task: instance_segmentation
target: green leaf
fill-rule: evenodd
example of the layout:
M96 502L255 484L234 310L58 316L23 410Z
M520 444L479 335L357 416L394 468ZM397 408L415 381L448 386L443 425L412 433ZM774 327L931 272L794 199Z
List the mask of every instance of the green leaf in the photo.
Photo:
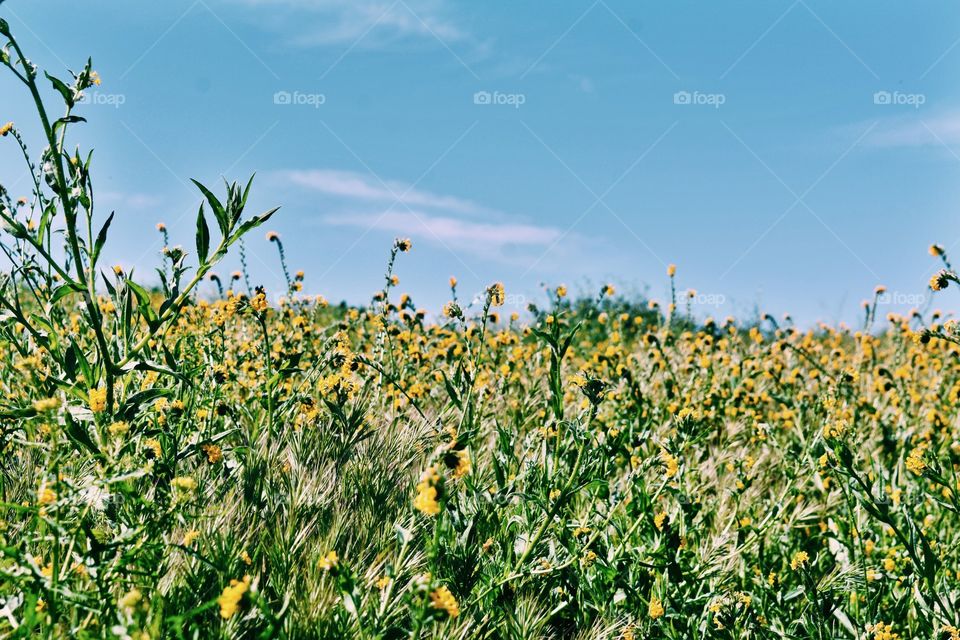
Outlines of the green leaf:
M128 363L121 368L122 372L139 371L152 371L177 378L182 380L184 377L174 370L151 360L136 360Z
M201 264L205 264L208 256L210 241L210 232L204 216L204 207L202 203L198 211L197 223L197 228L196 243L199 260Z
M149 294L145 289L128 278L125 281L127 285L134 294L137 299L139 311L147 320L150 323L156 320L156 314L152 308Z
M72 347L66 350L63 362L64 372L68 380L72 381L76 380L77 368L77 360L76 355Z
M221 232L225 237L229 235L231 225L224 207L212 192L206 187L195 179L190 179L198 188L202 192L210 206L214 214Z
M119 410L119 415L128 422L133 420L142 405L155 399L162 397L172 396L175 390L167 388L153 388L138 392L128 397Z
M37 235L38 240L42 242L45 238L50 220L56 215L57 211L56 201L50 201L43 211L38 228Z
M87 386L92 386L96 382L93 378L91 365L90 364L82 350L76 342L72 342L70 349L72 350L74 361L79 365L81 373Z
M105 243L110 225L114 217L115 212L111 212L109 216L100 230L95 242L93 254L93 261L95 261Z
M80 116L74 115L70 115L61 118L57 120L53 123L52 129L56 133L59 128L64 126L70 124L82 122L86 122L86 119Z
M71 108L75 105L74 95L73 90L62 81L45 71L45 76L50 80L54 88L60 93L68 107Z
M256 174L254 173L250 178L245 188L240 201L240 207L241 209L245 207L247 202L248 197L251 187L253 181Z
M279 210L279 206L269 211L244 222L230 238L230 243L234 242L247 233L258 227L267 221L275 213Z
M446 374L446 373L441 370L440 372L443 378L445 389L450 399L459 410L461 407L461 402L457 391Z
M95 455L99 455L99 450L97 446L94 442L86 425L80 423L73 419L69 413L65 413L65 418L66 434L71 441L82 446Z
M84 290L76 283L70 282L62 285L55 289L50 299L51 306L56 304L71 293L79 293Z

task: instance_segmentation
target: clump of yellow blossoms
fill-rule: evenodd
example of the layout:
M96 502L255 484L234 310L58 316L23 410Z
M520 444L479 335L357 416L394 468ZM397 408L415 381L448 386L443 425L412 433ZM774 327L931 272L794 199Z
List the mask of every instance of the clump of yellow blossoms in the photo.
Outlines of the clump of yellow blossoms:
M144 447L148 454L154 458L159 458L162 454L162 450L160 442L158 440L150 438L144 441Z
M678 474L679 468L679 462L677 458L671 454L664 448L662 448L660 454L660 458L665 466L664 475L668 480Z
M223 456L221 448L217 445L208 443L201 446L201 448L207 458L208 463L215 464L222 460Z
M424 472L416 488L417 494L414 500L413 504L415 508L426 515L435 516L440 513L440 505L438 501L439 492L436 485L441 479L434 466L430 466Z
M238 610L240 602L250 586L251 579L248 574L241 580L231 580L229 585L223 589L222 594L218 597L217 602L220 608L220 614L222 618L227 619L231 618Z
M269 306L269 304L265 293L261 291L255 295L250 301L250 306L254 311L263 313Z
M335 568L340 560L336 551L331 550L320 559L317 566L323 571L328 572Z
M650 600L648 607L648 614L650 618L654 620L663 616L665 612L662 602L659 597L653 596Z
M457 617L460 612L457 600L446 586L440 586L432 591L430 595L431 605L433 608L444 611L452 618Z
M59 398L52 397L35 401L32 406L37 412L41 413L54 410L58 408L60 404Z
M906 460L905 464L908 470L918 475L922 475L927 466L924 457L926 449L926 444L924 443L914 448L910 453Z
M105 388L99 388L97 389L91 389L88 394L89 406L93 413L100 413L106 410L106 400L107 392Z
M791 569L795 571L803 567L808 563L809 559L809 554L805 551L797 551L793 556L790 563Z
M873 635L873 640L899 640L900 635L893 632L893 628L892 624L886 624L882 622L879 622L874 625L867 625L867 631Z
M187 492L193 491L197 487L197 483L194 478L187 476L179 476L181 477L176 477L171 480L171 485L176 488L182 491Z
M487 290L488 297L491 305L495 307L498 307L503 305L505 301L505 291L503 283L497 282L490 286Z
M444 458L445 464L451 469L451 473L454 478L461 478L469 474L472 468L471 460L469 452L464 449L448 452Z

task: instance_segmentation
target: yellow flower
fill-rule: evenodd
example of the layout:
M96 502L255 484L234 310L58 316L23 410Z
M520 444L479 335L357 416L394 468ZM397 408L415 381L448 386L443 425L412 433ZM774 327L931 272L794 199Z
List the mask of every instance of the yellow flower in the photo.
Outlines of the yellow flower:
M459 616L459 604L449 589L445 586L440 586L430 594L431 604L433 608L445 611L451 618Z
M667 275L671 278L675 276L677 268L675 264L670 264L667 268Z
M654 521L655 527L662 532L664 523L668 520L668 516L666 512L660 512L654 516Z
M439 493L435 483L439 481L439 476L433 466L427 468L416 488L417 494L413 503L415 508L426 515L435 516L440 513L440 505L438 501Z
M338 555L335 551L331 550L318 561L318 566L322 571L329 572L337 566L339 561Z
M182 542L182 546L188 547L192 545L200 536L200 532L196 530L189 530L184 536Z
M105 411L106 407L106 388L99 388L97 389L90 389L88 396L90 409L95 413L99 413Z
M556 295L560 298L566 297L567 293L567 288L565 285L561 285L556 288Z
M461 478L470 473L472 467L470 455L467 450L459 450L455 452L456 458L456 465L452 472L453 478Z
M124 435L128 432L130 427L129 423L122 421L117 421L109 425L108 431L111 435L116 437Z
M221 448L217 445L208 443L201 446L202 451L206 454L208 463L215 464L220 461L223 457Z
M147 457L158 458L162 455L162 450L160 442L155 439L150 438L145 440L143 444L145 449L147 453Z
M222 618L227 619L231 618L237 611L244 594L248 591L251 579L249 575L245 575L242 581L235 580L231 580L229 586L225 587L222 593L217 599L220 609L220 614Z
M121 609L132 610L142 599L142 594L138 589L134 588L123 596L120 599L118 603Z
M38 412L45 412L54 410L58 408L60 404L59 398L52 397L35 401L33 404L34 409Z
M809 556L807 552L803 551L797 551L793 556L790 563L791 569L795 571L805 566L809 560Z
M401 239L396 239L396 245L397 249L402 252L406 252L410 251L412 247L412 241L408 238Z
M663 616L665 612L662 602L659 598L654 596L650 600L648 607L648 614L650 618L655 620Z
M502 306L505 301L505 291L503 283L497 282L490 286L487 290L488 298L492 306L497 307Z
M13 122L8 122L0 127L0 137L4 137L8 135L9 132L13 130L14 124Z
M908 470L918 475L922 475L927 466L926 462L924 460L924 455L926 447L924 445L920 445L912 450L906 460L905 464Z
M941 269L940 271L932 276L929 282L930 289L934 291L939 291L944 289L948 286L950 278L949 279L949 274L945 269Z
M185 491L193 491L197 486L196 480L188 476L179 476L181 477L176 477L171 480L171 485L178 489Z
M678 473L679 467L678 459L672 455L664 448L661 449L660 458L665 466L664 474L667 479L674 477Z
M57 498L57 494L53 490L46 486L44 486L39 490L37 500L38 504L44 505L48 505L56 502Z
M893 632L892 624L886 624L882 622L879 622L875 625L867 625L866 629L868 632L873 634L873 640L899 640L900 635Z
M259 312L263 312L268 308L269 304L266 296L264 292L259 292L251 299L249 304L255 311Z

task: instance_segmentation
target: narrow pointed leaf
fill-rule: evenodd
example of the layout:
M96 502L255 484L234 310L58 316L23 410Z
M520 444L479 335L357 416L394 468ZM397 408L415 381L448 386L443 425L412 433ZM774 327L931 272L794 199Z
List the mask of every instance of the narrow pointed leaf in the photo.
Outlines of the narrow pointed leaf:
M197 223L197 228L196 243L199 261L202 264L206 263L208 255L210 243L210 232L204 216L204 207L202 203L198 211Z

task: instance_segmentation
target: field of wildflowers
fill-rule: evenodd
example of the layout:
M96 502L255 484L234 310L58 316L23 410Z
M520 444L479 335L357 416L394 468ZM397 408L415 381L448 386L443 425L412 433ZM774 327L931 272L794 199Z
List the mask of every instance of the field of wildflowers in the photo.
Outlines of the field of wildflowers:
M138 284L133 274L99 263L112 220L95 214L89 155L68 148L67 130L83 121L72 111L82 92L101 81L89 63L66 81L42 73L29 62L2 20L0 61L36 102L38 121L0 126L4 148L22 154L35 181L25 198L0 188L1 244L8 264L0 283L0 636L26 638L819 638L960 638L960 422L960 332L939 314L877 317L877 299L865 306L862 328L796 329L788 319L695 321L680 292L664 307L626 299L606 285L592 299L572 299L562 285L548 291L549 305L504 316L504 286L495 282L474 302L459 298L455 279L442 314L433 319L397 288L410 240L398 239L389 252L384 285L364 308L335 306L301 293L305 274L288 270L281 238L271 232L289 287L278 305L244 273L218 279L216 264L274 212L251 217L244 211L250 185L228 184L221 196L197 182L204 204L197 215L195 248L166 248L157 286ZM930 251L944 266L929 285L935 291L960 283L941 246ZM20 131L38 126L46 146L33 157ZM41 99L41 83L59 93L58 117ZM212 278L221 292L215 299L196 295L197 284Z

